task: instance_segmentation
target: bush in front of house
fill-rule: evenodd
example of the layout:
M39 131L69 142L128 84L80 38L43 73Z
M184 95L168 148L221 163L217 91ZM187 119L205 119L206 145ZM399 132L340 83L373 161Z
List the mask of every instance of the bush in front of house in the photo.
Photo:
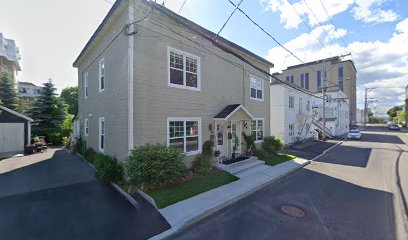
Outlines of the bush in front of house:
M202 154L197 155L194 161L193 160L192 169L193 173L200 175L206 175L212 172L212 161L214 153L213 148L215 143L211 140L207 140L209 141L205 141L202 147Z
M264 161L270 157L268 153L269 152L267 152L262 148L256 148L254 152L254 155L260 160L264 160Z
M126 175L128 176L131 183L141 187L143 191L149 190L158 189L172 183L186 175L186 169L183 161L185 156L180 150L159 144L153 145L147 144L147 145L135 148L131 153L128 159L124 164Z
M83 157L87 149L86 146L86 142L81 138L79 138L76 142L74 146L74 152L81 154Z
M284 147L283 143L279 138L272 136L268 136L264 138L264 142L262 144L262 148L267 152L274 155L278 154L278 151L283 149Z
M98 154L91 148L88 148L84 153L83 157L88 161L91 163L94 163L95 156Z
M98 154L96 160L95 158L95 163L96 171L95 175L98 180L105 182L120 182L123 180L124 176L124 171L123 167L118 161L115 157L112 158L106 155ZM101 157L98 155L102 155Z

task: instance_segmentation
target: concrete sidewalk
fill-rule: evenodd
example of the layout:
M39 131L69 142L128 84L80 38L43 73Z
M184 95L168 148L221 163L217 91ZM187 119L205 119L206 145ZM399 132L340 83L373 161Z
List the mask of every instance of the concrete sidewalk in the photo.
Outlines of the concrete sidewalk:
M153 239L161 239L173 233L183 227L199 220L215 212L220 209L237 201L249 195L274 181L275 181L308 164L310 161L300 158L295 159L273 167L269 166L258 172L255 172L240 179L234 182L190 198L159 210L162 215L170 224L172 228L165 232L154 237Z

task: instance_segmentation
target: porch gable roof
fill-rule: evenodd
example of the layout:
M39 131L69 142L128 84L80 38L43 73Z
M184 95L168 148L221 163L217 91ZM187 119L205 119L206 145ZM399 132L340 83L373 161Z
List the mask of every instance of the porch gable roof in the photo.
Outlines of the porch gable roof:
M232 105L228 105L220 112L214 117L214 120L227 120L231 118L234 114L240 110L242 110L252 121L254 118L250 112L241 104L230 104Z

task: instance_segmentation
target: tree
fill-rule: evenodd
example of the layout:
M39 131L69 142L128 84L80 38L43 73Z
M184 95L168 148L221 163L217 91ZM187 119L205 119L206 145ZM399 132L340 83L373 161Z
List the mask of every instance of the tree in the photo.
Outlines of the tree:
M0 73L0 102L2 102L2 105L10 109L17 111L19 110L19 101L16 90L14 81L13 80L9 73L4 71Z
M392 121L393 121L394 118L397 117L397 113L398 111L402 111L403 109L403 107L401 106L394 106L394 107L390 109L387 112L388 117L389 115L389 120Z
M68 87L63 89L60 96L63 101L68 105L68 113L74 115L77 113L78 109L78 87Z
M46 83L45 83L40 95L28 113L34 121L32 124L32 128L34 135L46 136L46 140L55 144L61 144L63 135L61 128L65 119L67 114L66 109L67 108L63 101L60 100L56 95L56 89L53 84L51 79Z

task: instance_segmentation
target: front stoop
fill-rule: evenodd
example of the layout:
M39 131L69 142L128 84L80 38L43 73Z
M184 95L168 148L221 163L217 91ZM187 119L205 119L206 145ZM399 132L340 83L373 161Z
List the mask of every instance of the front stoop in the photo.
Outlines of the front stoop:
M246 172L251 170L260 168L265 165L265 162L257 159L257 157L253 156L252 155L249 159L227 165L223 164L216 164L215 167L222 170L226 171L236 176L241 175Z

